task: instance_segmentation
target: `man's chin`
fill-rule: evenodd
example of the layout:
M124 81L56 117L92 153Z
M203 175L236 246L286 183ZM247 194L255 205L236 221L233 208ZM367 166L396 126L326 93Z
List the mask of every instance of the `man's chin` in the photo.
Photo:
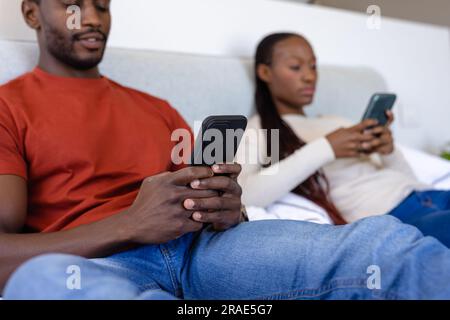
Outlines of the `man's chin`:
M97 67L102 61L106 46L104 46L98 49L93 50L89 50L79 45L72 46L72 53L68 59L70 61L69 65L74 68L78 70L88 70Z
M100 64L101 60L102 59L96 59L94 60L77 60L67 64L71 66L71 67L77 70L83 71L88 70L95 68Z
M103 55L96 55L94 56L82 56L74 57L65 61L64 62L73 68L77 70L87 70L92 69L98 66L101 62L103 58Z
M103 58L103 52L87 52L79 53L73 49L69 52L65 53L62 51L52 50L51 52L52 56L62 63L76 70L82 71L92 69L99 65Z

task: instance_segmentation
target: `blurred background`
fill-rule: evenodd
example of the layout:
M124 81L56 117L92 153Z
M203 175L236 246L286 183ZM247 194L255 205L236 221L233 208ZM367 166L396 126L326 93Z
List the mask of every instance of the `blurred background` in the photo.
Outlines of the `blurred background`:
M450 1L446 0L279 0L282 1L292 1L300 3L305 3L355 11L356 12L362 12L366 11L367 7L371 5L377 5L382 8L383 16L398 18L413 21L439 25L450 27Z
M396 108L397 123L395 130L396 137L402 144L434 154L442 154L450 148L450 0L444 0L237 0L112 0L113 27L109 42L109 47L214 57L251 59L257 44L264 35L277 31L291 31L303 34L312 42L318 57L320 66L332 71L340 81L328 82L326 90L322 90L316 104L328 106L327 111L345 110L345 106L335 104L346 96L359 95L358 86L349 88L344 86L345 72L338 77L339 70L352 71L364 70L376 76L387 90L397 93L399 98ZM0 40L27 41L32 42L35 38L34 32L28 29L23 22L20 11L21 0L0 0ZM370 96L363 95L356 111L351 114L360 116Z

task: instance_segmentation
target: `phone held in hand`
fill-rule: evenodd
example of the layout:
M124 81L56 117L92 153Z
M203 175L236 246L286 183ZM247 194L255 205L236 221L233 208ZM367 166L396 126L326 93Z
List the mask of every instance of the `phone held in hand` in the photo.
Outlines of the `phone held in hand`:
M388 118L386 114L387 111L392 110L397 98L396 94L384 93L375 93L371 98L369 104L365 113L362 120L373 119L377 120L379 126L384 126L388 123Z
M237 115L221 115L219 116L210 116L203 121L202 126L196 140L193 152L191 158L191 165L196 166L211 166L215 164L233 163L238 148L247 126L247 119L245 116Z

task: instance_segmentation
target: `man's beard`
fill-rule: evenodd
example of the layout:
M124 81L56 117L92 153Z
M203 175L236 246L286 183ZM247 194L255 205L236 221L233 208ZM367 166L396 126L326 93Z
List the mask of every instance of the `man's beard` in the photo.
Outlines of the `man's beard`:
M74 48L74 43L76 40L73 35L70 43L59 31L49 25L45 30L45 36L47 40L47 48L50 54L53 56L59 61L77 70L88 70L98 66L98 65L102 60L105 48L103 48L101 54L97 57L89 59L81 59L76 56ZM105 37L105 44L106 42L106 35ZM99 31L97 30L91 30L94 31Z

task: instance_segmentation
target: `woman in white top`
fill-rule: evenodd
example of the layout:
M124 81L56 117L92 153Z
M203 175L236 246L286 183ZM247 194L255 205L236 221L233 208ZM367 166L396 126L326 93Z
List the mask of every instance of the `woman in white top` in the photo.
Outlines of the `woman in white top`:
M418 181L401 153L394 144L390 126L394 119L392 113L388 113L389 123L386 127L376 126L375 120L368 120L354 126L347 120L335 116L307 118L303 108L311 104L314 97L317 78L316 58L312 47L304 37L296 34L283 33L268 36L259 44L255 59L256 92L255 99L258 115L251 118L236 160L244 166L239 181L243 188L243 200L246 205L265 208L282 203L285 197L293 194L299 196L328 215L331 223L342 225L370 216L390 213L405 222L415 225L425 233L433 235L446 244L450 244L450 192L424 191L432 188ZM271 138L271 130L279 130L279 146L272 146L272 139L254 132L259 129L267 129ZM255 162L250 159L260 160Z

